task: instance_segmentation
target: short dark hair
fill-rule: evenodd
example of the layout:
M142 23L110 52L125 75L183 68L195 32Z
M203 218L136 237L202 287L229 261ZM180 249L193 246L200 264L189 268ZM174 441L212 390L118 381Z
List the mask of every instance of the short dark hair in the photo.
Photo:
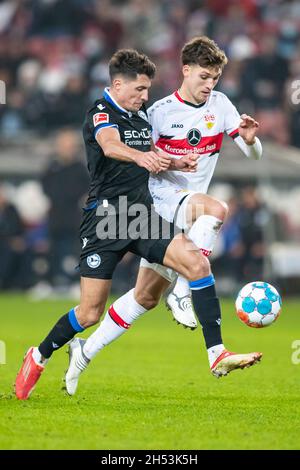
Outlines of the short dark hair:
M181 57L182 65L199 65L203 67L219 67L222 69L227 64L228 60L224 51L220 49L216 43L211 39L206 36L194 37L191 41L186 43L182 49L181 53Z
M111 58L109 64L109 74L112 81L116 75L120 74L132 79L136 79L138 74L139 75L143 74L146 75L151 79L155 77L156 68L155 64L144 54L139 53L137 50L131 49L121 49L116 52Z

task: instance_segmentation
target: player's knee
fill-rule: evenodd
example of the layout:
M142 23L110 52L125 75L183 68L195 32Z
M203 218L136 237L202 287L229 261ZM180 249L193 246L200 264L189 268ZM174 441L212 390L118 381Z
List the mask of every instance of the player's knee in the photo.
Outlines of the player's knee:
M98 323L104 311L104 307L96 306L95 307L83 308L80 309L80 317L79 321L81 325L85 328L92 326Z
M228 212L228 206L226 202L224 201L218 200L214 200L214 201L210 209L210 215L212 215L218 219L222 221L223 221L226 219Z
M159 302L160 299L154 296L150 293L146 291L140 291L142 290L138 291L135 291L134 295L137 303L142 306L146 309L149 310L155 307L156 307Z
M190 281L192 281L200 279L209 275L210 273L210 264L207 258L203 256L201 257L195 255L194 259L193 260L192 258L190 263L186 268L186 273L185 277Z
M221 220L225 220L228 214L229 210L228 204L224 201L219 201L219 213L220 213L218 218Z
M228 206L226 202L213 198L209 198L209 201L205 208L205 212L207 215L211 215L222 221L224 221L226 218L228 214Z

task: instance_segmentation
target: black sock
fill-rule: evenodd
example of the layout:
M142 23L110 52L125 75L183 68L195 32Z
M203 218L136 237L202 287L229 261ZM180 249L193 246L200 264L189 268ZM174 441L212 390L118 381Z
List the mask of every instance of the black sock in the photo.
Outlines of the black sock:
M221 310L219 300L216 295L215 285L214 284L198 290L191 290L194 309L197 316L202 327L207 349L218 344L222 344L223 343L221 335Z
M48 335L41 343L38 348L42 356L47 359L51 356L54 351L58 349L64 345L75 336L78 331L83 331L74 328L70 322L69 313L62 316L55 325L52 329Z

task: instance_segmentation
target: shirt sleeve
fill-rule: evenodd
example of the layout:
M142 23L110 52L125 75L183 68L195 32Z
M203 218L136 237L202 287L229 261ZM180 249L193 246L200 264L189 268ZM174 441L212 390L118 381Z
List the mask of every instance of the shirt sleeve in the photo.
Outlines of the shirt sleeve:
M101 105L101 110L97 105L89 112L88 119L89 125L93 133L95 140L99 131L100 131L104 128L113 127L118 129L119 127L117 123L113 113L107 108Z
M161 128L163 119L161 107L159 107L154 103L147 111L149 122L151 126L152 130L152 139L155 145L158 140L161 132Z
M224 94L225 106L225 131L234 141L246 156L253 159L258 160L262 157L262 146L260 140L255 136L255 143L252 145L247 145L239 134L239 129L241 118L239 113L236 108Z
M241 119L240 115L236 108L228 98L224 95L224 103L225 121L224 125L226 133L231 137L234 139L239 135L239 128L241 120Z
M246 156L253 159L258 160L261 158L262 154L262 145L258 137L255 137L255 143L251 145L247 145L244 141L241 136L238 135L234 140L234 141Z

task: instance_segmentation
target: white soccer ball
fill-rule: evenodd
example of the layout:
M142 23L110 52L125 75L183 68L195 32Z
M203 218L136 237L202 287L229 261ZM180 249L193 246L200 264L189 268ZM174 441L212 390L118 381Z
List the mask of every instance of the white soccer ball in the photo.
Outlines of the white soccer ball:
M280 314L282 303L281 297L277 290L273 286L266 282L256 281L247 284L241 289L236 299L235 305L237 314L241 321L250 327L259 328L268 326L276 320Z

